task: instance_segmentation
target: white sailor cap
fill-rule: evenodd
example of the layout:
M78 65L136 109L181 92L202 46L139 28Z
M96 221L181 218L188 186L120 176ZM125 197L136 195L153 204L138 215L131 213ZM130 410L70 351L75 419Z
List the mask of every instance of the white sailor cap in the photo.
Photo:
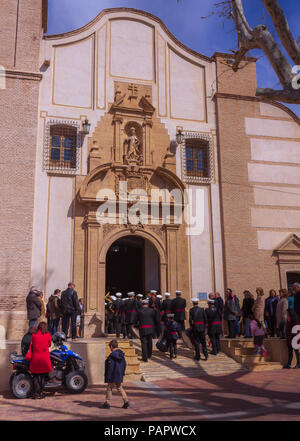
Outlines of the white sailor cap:
M178 290L176 291L176 295L181 295L182 292Z
M116 293L116 297L122 297L122 293L118 292Z
M128 300L128 297L124 297L123 299L122 297L122 301Z
M150 293L155 294L158 292L155 290L151 290Z
M191 301L192 299L192 303L198 303L199 301L199 299L197 298L192 298Z
M162 295L158 294L156 297L159 299L162 299Z
M148 299L143 299L142 302L142 304L148 304L149 303Z
M142 298L144 296L141 294L137 294L137 297Z
M128 297L131 297L135 295L135 293L133 292L128 292Z
M111 298L113 301L117 299L116 298L115 296L111 296Z

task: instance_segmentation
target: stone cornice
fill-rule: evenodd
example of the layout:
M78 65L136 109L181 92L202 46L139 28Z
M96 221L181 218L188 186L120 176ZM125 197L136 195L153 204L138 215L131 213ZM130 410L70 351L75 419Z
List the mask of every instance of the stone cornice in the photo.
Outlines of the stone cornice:
M134 14L145 17L149 19L158 23L163 29L173 42L178 46L190 54L205 61L210 62L216 61L212 58L199 53L193 50L186 46L182 43L174 36L161 19L154 15L150 13L145 11L132 8L120 7L122 8L111 8L102 10L94 19L84 26L69 32L58 34L49 35L42 37L46 40L54 40L71 37L79 34L89 29L99 21L107 14L120 13L129 13Z
M232 99L246 101L261 102L275 106L289 114L290 117L294 119L295 122L300 125L300 118L290 109L283 104L275 101L264 98L259 97L233 94L217 92L216 94L215 92L214 98L219 99L217 98L226 99Z
M43 77L42 73L24 71L12 70L5 70L5 77L8 78L12 78L26 80L37 81L41 81Z

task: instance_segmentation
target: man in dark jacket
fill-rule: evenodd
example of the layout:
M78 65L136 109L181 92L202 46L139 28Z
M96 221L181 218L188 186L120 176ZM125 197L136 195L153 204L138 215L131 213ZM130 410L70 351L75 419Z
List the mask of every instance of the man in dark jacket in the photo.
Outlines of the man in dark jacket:
M42 305L40 300L39 299L39 292L35 286L32 286L29 293L26 298L27 314L27 318L29 322L29 330L33 327L37 325L37 321L41 314Z
M121 307L123 302L122 301L122 294L119 292L117 292L115 296L116 296L116 300L113 303L112 310L113 308L113 316L114 326L116 334L117 339L118 338L120 337L121 329Z
M192 299L193 306L189 312L189 322L191 327L195 350L195 355L194 360L200 360L200 343L201 343L204 356L206 361L208 359L208 355L206 343L205 332L206 327L207 323L207 319L206 314L204 309L198 306L199 301L196 297Z
M216 355L220 352L221 348L220 343L220 336L222 332L222 321L220 313L218 309L216 308L214 300L208 300L208 307L205 311L207 317L208 327L208 335L210 339L212 346L212 350L211 354Z
M157 314L153 309L149 307L149 303L147 299L142 301L142 308L138 311L137 316L139 327L140 338L141 342L142 354L142 359L145 363L151 358L152 354L152 343L153 335L155 331L155 327L157 324Z
M69 323L71 318L71 326L72 340L76 340L76 316L82 313L81 311L78 299L77 293L74 289L76 284L70 282L67 289L61 293L61 306L63 314L62 323L62 330L65 334L68 338Z
M126 362L124 352L118 349L118 344L117 340L110 340L109 346L111 353L108 357L105 362L105 383L107 383L106 400L102 407L103 408L110 409L110 401L112 397L112 391L115 387L121 395L124 403L123 408L129 408L129 402L125 391L122 386L123 378L125 374L126 366Z
M177 341L179 334L179 330L178 325L174 320L174 314L168 314L167 316L166 329L164 335L166 336L167 342L168 347L170 352L170 359L178 357L177 356Z
M133 325L136 323L137 317L138 306L137 301L134 296L136 294L133 292L129 292L128 295L128 299L125 304L126 306L125 310L125 314L126 332L129 339L135 338L137 337L134 331Z
M185 328L185 323L186 315L185 311L186 305L186 301L185 299L181 297L181 291L176 291L176 298L172 300L171 307L171 312L174 313L174 320L178 323L180 332L180 338L182 332Z

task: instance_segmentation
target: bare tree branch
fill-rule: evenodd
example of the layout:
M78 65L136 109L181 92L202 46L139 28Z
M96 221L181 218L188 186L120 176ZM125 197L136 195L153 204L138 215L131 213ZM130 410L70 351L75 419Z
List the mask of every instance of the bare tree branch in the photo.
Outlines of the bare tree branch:
M296 41L291 32L288 22L284 13L277 1L278 0L262 0L267 10L270 15L274 25L277 33L284 47L291 58L296 65L300 65L300 49Z
M292 82L293 76L292 67L284 55L279 45L275 40L265 25L259 25L252 29L248 23L244 12L242 0L230 0L232 5L232 12L238 36L239 48L234 54L234 62L232 66L233 70L237 70L241 61L248 51L255 48L263 50L270 62L277 76L283 87L282 91L270 89L257 89L257 96L263 96L289 103L300 103L298 91L292 87ZM276 0L262 0L264 3L268 1L269 6L272 4L279 6Z
M268 31L267 27L263 25L259 25L254 28L253 34L259 46L264 52L268 58L279 80L284 87L290 85L293 77L292 72L292 67L283 54L281 50L279 45L274 39L270 32Z
M300 103L300 90L295 90L291 88L287 88L282 90L276 90L268 88L258 88L256 91L256 96L261 97L267 98L275 101L279 101L287 103L295 104Z

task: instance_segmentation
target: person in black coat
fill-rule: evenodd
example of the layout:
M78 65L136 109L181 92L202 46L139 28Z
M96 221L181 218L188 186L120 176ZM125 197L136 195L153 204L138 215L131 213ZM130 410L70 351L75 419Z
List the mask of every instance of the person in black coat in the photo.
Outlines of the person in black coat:
M129 292L128 295L128 299L125 304L126 305L125 310L125 316L126 330L128 338L131 339L135 338L136 336L133 329L133 325L136 323L137 317L138 306L137 301L134 297L134 292Z
M162 317L163 313L162 308L162 303L161 301L162 297L161 295L157 295L155 301L154 299L153 307L156 312L157 316L157 323L155 329L155 337L158 338L160 337L162 331L161 322Z
M222 318L220 314L220 311L216 308L214 300L208 300L208 307L205 311L207 319L208 327L208 335L210 339L212 346L212 350L211 354L216 355L221 351L220 338L221 333L222 335Z
M126 298L122 298L122 303L120 306L120 315L121 333L123 334L123 338L124 340L127 336L126 323L126 304L128 300L128 297L124 297Z
M155 331L155 327L157 323L157 315L153 308L149 308L149 301L146 299L142 301L142 308L138 311L137 316L139 327L139 331L141 343L142 353L142 359L145 363L151 358L152 354L153 335Z
M122 298L121 300L122 294L118 292L117 292L115 296L116 296L116 300L114 300L112 308L113 312L113 316L114 328L116 333L116 337L119 338L120 337L121 329L121 312Z
M180 332L180 338L182 332L185 328L185 324L186 314L185 310L186 306L186 301L185 299L181 297L181 291L176 291L176 298L172 300L171 307L171 311L174 315L174 320L178 323Z
M199 307L198 304L199 300L193 297L192 302L194 306L190 309L189 314L189 321L191 328L195 349L195 355L194 360L200 360L200 345L201 343L203 353L206 361L208 358L208 354L206 342L205 333L207 323L207 319L206 314L204 308Z
M166 327L165 332L164 334L167 340L167 344L170 352L170 359L178 357L177 356L177 340L179 336L179 329L178 325L174 320L174 314L168 314L167 317Z
M41 315L42 305L40 300L39 299L39 292L36 287L32 286L29 292L29 293L26 298L27 314L27 318L29 322L29 327L28 331L33 327L37 325L37 321L38 319Z
M124 403L123 408L129 408L129 402L125 391L122 386L123 378L125 374L126 366L126 362L124 352L118 349L118 344L117 340L110 340L109 346L111 353L108 357L105 362L105 383L107 383L106 398L105 402L102 406L102 408L110 409L110 401L112 397L112 391L115 387L121 395Z
M68 336L69 324L71 319L71 326L72 340L76 340L76 316L81 314L81 311L78 299L77 293L74 289L76 284L70 282L67 289L61 293L61 306L63 314L62 323L62 330L65 334L67 338Z

